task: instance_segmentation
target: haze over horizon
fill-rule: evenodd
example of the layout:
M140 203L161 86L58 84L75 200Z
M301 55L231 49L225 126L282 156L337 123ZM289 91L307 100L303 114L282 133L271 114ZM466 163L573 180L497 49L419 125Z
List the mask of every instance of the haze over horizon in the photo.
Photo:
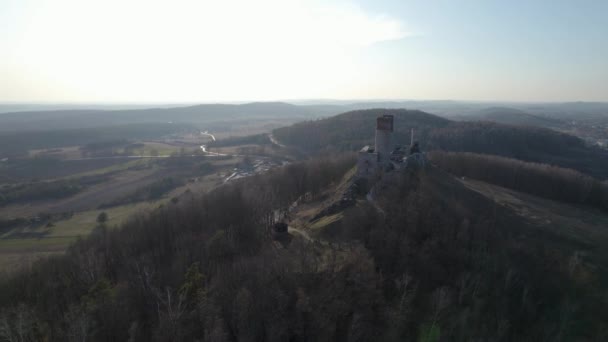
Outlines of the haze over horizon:
M608 101L608 48L605 15L608 11L608 2L516 1L425 2L421 1L316 1L276 0L219 2L207 1L143 1L9 0L0 3L0 39L3 43L0 60L0 102L101 103L193 103L321 99L352 100L379 99L443 99L477 101L516 101L529 102Z

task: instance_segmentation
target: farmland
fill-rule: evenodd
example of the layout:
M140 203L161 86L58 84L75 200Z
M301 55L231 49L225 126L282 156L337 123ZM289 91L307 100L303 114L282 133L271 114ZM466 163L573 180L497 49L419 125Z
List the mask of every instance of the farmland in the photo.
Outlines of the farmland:
M178 134L159 136L149 140L120 139L83 144L29 149L25 155L0 162L0 200L0 224L0 271L10 272L28 265L42 257L63 253L74 241L87 236L100 224L97 220L99 214L105 212L107 216L106 227L114 229L134 214L152 211L160 206L172 204L185 194L206 192L228 181L265 171L286 161L285 157L278 148L267 140L267 144L235 143L213 145L216 136L189 131Z

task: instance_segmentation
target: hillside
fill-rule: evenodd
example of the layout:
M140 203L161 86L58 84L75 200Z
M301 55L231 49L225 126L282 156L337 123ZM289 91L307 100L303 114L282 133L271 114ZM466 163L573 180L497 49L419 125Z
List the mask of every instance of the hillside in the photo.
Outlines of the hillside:
M317 210L306 208L300 214L299 227L336 243L353 238L364 243L384 278L396 281L391 293L398 302L397 310L403 310L399 318L417 327L409 332L419 332L418 339L467 341L493 339L512 341L530 341L536 339L561 340L592 340L605 333L590 333L591 326L604 326L593 317L608 309L607 300L595 301L608 285L608 254L605 249L608 244L608 213L593 208L545 199L476 180L456 178L432 167L420 175L412 174L403 177L383 177L375 186L375 199L360 198L353 207L319 216L327 201ZM558 316L565 321L554 321Z
M556 119L534 115L528 113L520 109L505 107L491 107L478 111L480 112L462 117L466 120L477 120L497 122L497 123L513 125L547 127L557 127L564 124L562 121Z
M557 165L578 170L601 179L608 178L608 152L594 148L588 148L580 138L540 127L508 125L490 122L455 122L425 112L400 109L374 109L348 112L330 118L304 122L273 130L274 137L284 144L297 147L310 153L336 150L340 151L349 150L353 151L373 142L375 127L375 117L385 114L395 114L395 130L394 143L409 144L409 133L411 128L416 129L416 140L420 141L422 148L427 151L438 149L449 151L460 151L499 155L523 160Z
M27 153L29 149L56 148L54 147L85 145L91 143L95 143L132 139L153 139L176 133L193 131L192 127L182 123L178 123L174 124L165 122L150 122L146 123L135 123L120 125L104 126L74 129L69 129L22 131L13 132L9 131L4 132L0 131L0 157L6 157L19 156Z
M276 129L272 132L276 138L283 143L297 147L310 152L315 152L321 150L357 150L366 144L372 143L375 130L375 121L377 116L388 114L394 115L395 140L405 143L409 143L410 128L416 129L417 139L423 141L427 140L431 131L435 129L445 127L451 124L449 120L417 110L395 109L371 109L369 110L358 110L345 113L328 118L297 123L291 126Z
M332 225L340 228L331 244L321 238L308 239L304 225L284 244L273 242L267 232L276 208L285 208L295 201L299 203L291 215L298 218L303 212L323 209L346 184L340 180L352 164L352 159L326 159L291 165L287 168L222 187L203 196L187 196L146 216L135 217L118 229L99 226L90 238L77 243L63 256L40 262L31 269L1 283L0 296L2 335L25 327L29 338L107 340L156 341L334 340L379 341L410 340L600 340L605 337L607 306L605 299L608 236L600 227L607 217L594 211L594 223L587 220L590 209L571 210L567 205L528 198L481 183L463 182L435 168L384 178L377 183L374 202L366 201L363 190ZM551 220L562 217L555 227L536 215L551 206ZM533 213L521 208L533 203ZM577 219L580 225L567 225Z

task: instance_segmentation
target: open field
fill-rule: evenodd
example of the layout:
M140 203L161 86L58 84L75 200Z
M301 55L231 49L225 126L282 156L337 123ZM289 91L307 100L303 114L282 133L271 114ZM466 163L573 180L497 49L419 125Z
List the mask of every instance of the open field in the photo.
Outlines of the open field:
M67 146L69 147L64 147L48 149L33 149L29 151L29 157L50 157L62 159L76 159L82 157L82 153L79 146Z
M223 184L223 177L217 174L213 174L208 176L199 178L196 182L190 182L173 190L161 199L153 201L146 201L103 209L95 209L78 212L68 219L52 221L52 228L44 224L30 225L26 227L13 229L0 235L0 271L11 271L27 265L41 257L61 253L74 241L80 237L86 237L97 225L96 218L102 212L106 212L108 216L107 227L116 227L133 215L139 212L146 212L166 203L173 197L178 197L189 190L193 193L208 191L219 185Z
M96 175L109 175L109 180L88 187L74 195L66 198L31 201L24 203L18 203L0 207L0 218L30 217L42 213L52 213L75 212L95 209L118 198L126 196L141 188L167 177L172 177L178 179L198 178L202 172L196 168L197 163L206 163L219 171L223 169L230 170L242 159L237 157L224 159L220 158L208 158L201 156L197 158L190 158L186 159L187 164L172 165L169 160L147 159L137 159L92 171L76 174L71 177L80 177Z
M138 158L140 159L121 160L122 162L116 164L101 168L72 175L74 177L80 177L84 176L104 174L114 172L123 171L131 169L138 169L150 167L152 165L156 162L156 160L147 158Z
M28 265L39 258L63 252L76 239L87 236L97 225L96 220L98 215L103 211L108 214L108 220L105 225L111 228L118 226L133 214L153 209L164 201L131 204L102 210L90 210L76 213L70 219L53 222L52 228L45 225L30 226L9 231L0 236L0 270L10 272L20 267Z
M146 141L141 143L143 146L130 149L128 152L123 149L116 150L119 153L128 153L129 155L142 156L166 156L181 152L188 153L192 153L199 150L198 146L189 146L182 144L176 144L160 142L150 141Z

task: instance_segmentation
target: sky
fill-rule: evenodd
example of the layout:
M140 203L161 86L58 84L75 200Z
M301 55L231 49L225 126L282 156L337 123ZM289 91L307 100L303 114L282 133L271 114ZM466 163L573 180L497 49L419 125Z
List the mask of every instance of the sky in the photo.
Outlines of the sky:
M359 1L273 0L210 1L206 0L0 0L0 102L119 103L266 101L308 99L437 99L491 101L608 101L608 1L517 1L467 0L451 1L363 0Z

